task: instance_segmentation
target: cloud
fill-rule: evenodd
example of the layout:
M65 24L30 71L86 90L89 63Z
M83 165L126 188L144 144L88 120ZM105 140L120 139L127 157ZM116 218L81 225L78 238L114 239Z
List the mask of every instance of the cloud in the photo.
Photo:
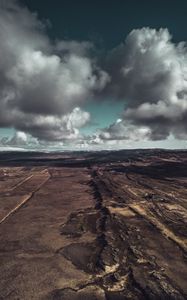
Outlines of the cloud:
M28 136L23 132L18 132L20 131L16 132L14 136L10 139L8 144L11 145L22 146L27 145L28 141Z
M121 116L122 121L112 125L100 135L105 140L108 134L110 138L123 139L132 138L132 132L136 131L136 135L141 140L142 136L139 132L140 128L146 128L149 139L154 140L160 140L165 139L172 133L177 139L183 139L187 137L187 53L186 43L182 42L175 44L172 42L172 38L167 29L162 29L158 30L146 28L134 30L127 36L124 44L122 44L116 48L108 55L105 66L111 77L111 82L108 86L108 93L111 93L124 102L125 108Z
M100 134L99 132L99 137L103 140L107 141L112 140L123 140L138 141L144 139L144 140L147 139L147 141L150 137L151 131L149 128L150 127L142 126L138 127L134 125L129 124L127 125L122 119L118 119L115 123L111 124L108 128L101 130Z
M80 138L80 134L79 129L89 123L90 119L90 113L83 111L78 107L76 107L69 113L65 115L61 116L51 116L53 115L45 116L41 116L31 115L31 117L23 120L19 125L19 129L24 129L34 137L40 140L52 141L57 142L65 141L70 140L68 141L74 140Z
M134 142L163 140L172 135L177 139L187 139L187 50L186 43L182 42L175 44L167 29L158 30L147 28L137 29L130 32L125 41L107 54L103 59L99 55L93 44L87 41L83 42L59 40L54 42L49 39L46 32L46 25L38 19L37 14L33 13L13 0L7 1L1 0L0 6L0 127L13 127L17 132L13 138L1 140L1 144L15 145L19 144L29 144L37 142L39 145L47 143L72 144L77 144L81 147L92 145L114 145L117 141L121 143L130 141ZM91 136L82 136L80 128L89 124L91 117L89 113L83 110L85 103L91 99L99 105L97 98L102 102L102 97L110 105L111 98L115 100L117 106L119 101L124 101L124 109L116 122L112 123L106 128L101 128Z
M48 140L66 138L69 132L71 137L78 134L78 128L85 125L85 118L88 119L88 114L76 108L83 104L87 99L92 97L95 92L101 90L109 79L109 76L96 65L96 61L90 56L89 51L92 47L91 43L85 42L80 43L73 41L59 41L55 44L50 41L45 33L45 26L38 20L37 15L29 12L26 7L22 7L15 1L1 1L0 6L0 54L1 58L0 65L0 127L10 126L39 138ZM82 118L78 120L80 113Z
M8 147L8 148L12 147L22 149L27 148L31 146L35 146L35 148L38 144L38 141L34 138L28 134L27 134L24 132L20 131L16 131L13 135L12 137L2 137L0 140L0 149L2 150L3 147Z
M81 138L80 129L84 126L90 122L90 114L82 110L78 107L75 107L72 112L65 114L67 115L59 116L49 115L45 116L32 114L27 115L25 114L20 115L20 113L18 117L14 116L17 121L17 127L18 131L25 132L29 134L40 141L57 142L61 142L69 140L70 141Z

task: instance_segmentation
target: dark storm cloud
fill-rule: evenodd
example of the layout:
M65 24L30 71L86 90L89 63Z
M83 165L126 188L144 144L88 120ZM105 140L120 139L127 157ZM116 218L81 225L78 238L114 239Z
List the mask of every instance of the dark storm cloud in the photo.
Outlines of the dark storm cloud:
M174 44L167 29L158 30L147 28L138 29L131 32L123 43L108 53L104 59L99 58L93 44L86 41L82 42L62 40L52 43L45 32L45 25L39 21L37 15L32 13L26 8L19 5L17 1L5 1L1 0L0 6L0 127L13 127L20 132L10 143L15 143L21 139L27 142L24 133L45 141L77 141L81 143L94 144L104 143L108 141L139 140L157 140L166 139L171 134L180 139L187 139L187 51L185 42ZM85 138L81 135L79 129L90 122L90 114L80 109L88 99L102 99L103 94L106 102L106 95L119 101L124 101L124 110L118 120L105 129L100 129L94 136Z
M89 49L93 46L87 42L80 43L73 41L60 41L53 45L45 34L45 26L38 20L36 15L29 12L26 8L19 6L16 1L1 1L0 4L0 78L0 126L12 126L23 131L28 132L41 139L63 139L67 132L74 135L80 127L80 123L76 124L75 108L82 104L88 97L92 97L94 91L102 89L110 77L96 66L95 61L88 55ZM77 112L82 116L82 127L88 120L87 113L83 112L78 108ZM70 115L74 116L75 120L71 122L73 126L66 124ZM50 134L48 138L48 131Z
M111 77L111 82L107 88L109 93L115 95L125 103L125 109L123 113L121 122L113 124L107 129L104 130L106 139L108 134L108 138L122 138L126 139L128 129L133 126L137 127L137 139L139 135L139 128L146 128L149 133L149 139L156 140L166 139L171 133L177 138L186 138L187 130L187 50L185 42L174 44L167 29L162 29L158 30L147 28L143 28L138 30L133 30L127 37L124 44L120 45L109 54L106 63L106 69L109 73Z

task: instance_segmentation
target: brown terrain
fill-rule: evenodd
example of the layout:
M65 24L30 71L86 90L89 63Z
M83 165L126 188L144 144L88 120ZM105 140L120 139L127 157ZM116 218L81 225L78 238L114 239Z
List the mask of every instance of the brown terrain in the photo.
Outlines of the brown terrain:
M187 151L141 150L124 151L80 152L47 154L41 153L11 153L5 152L0 154L0 299L22 300L38 299L77 300L84 299L91 300L152 299L187 299Z

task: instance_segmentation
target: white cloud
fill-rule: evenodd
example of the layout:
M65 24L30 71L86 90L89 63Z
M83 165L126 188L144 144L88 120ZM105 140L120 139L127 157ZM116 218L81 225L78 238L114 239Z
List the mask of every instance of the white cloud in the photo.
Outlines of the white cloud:
M111 124L108 128L101 130L101 131L99 135L101 139L106 140L127 140L136 141L144 139L144 140L148 140L150 138L151 130L150 131L149 127L143 126L139 126L139 127L132 125L127 124L122 120L117 120L115 123Z
M23 132L19 132L19 131L15 133L15 134L9 142L9 145L16 145L18 146L27 145L28 141L28 136Z

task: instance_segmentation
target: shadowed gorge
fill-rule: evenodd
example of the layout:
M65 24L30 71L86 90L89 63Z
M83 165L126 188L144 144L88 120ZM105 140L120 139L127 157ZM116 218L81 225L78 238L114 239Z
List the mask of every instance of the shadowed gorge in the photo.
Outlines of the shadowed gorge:
M187 279L187 235L186 231L187 221L187 181L186 177L187 163L187 151L141 150L122 151L84 152L72 152L47 154L43 153L0 153L0 253L1 266L0 281L0 298L13 300L18 299L69 299L73 300L86 299L110 300L131 299L187 299L186 283Z

